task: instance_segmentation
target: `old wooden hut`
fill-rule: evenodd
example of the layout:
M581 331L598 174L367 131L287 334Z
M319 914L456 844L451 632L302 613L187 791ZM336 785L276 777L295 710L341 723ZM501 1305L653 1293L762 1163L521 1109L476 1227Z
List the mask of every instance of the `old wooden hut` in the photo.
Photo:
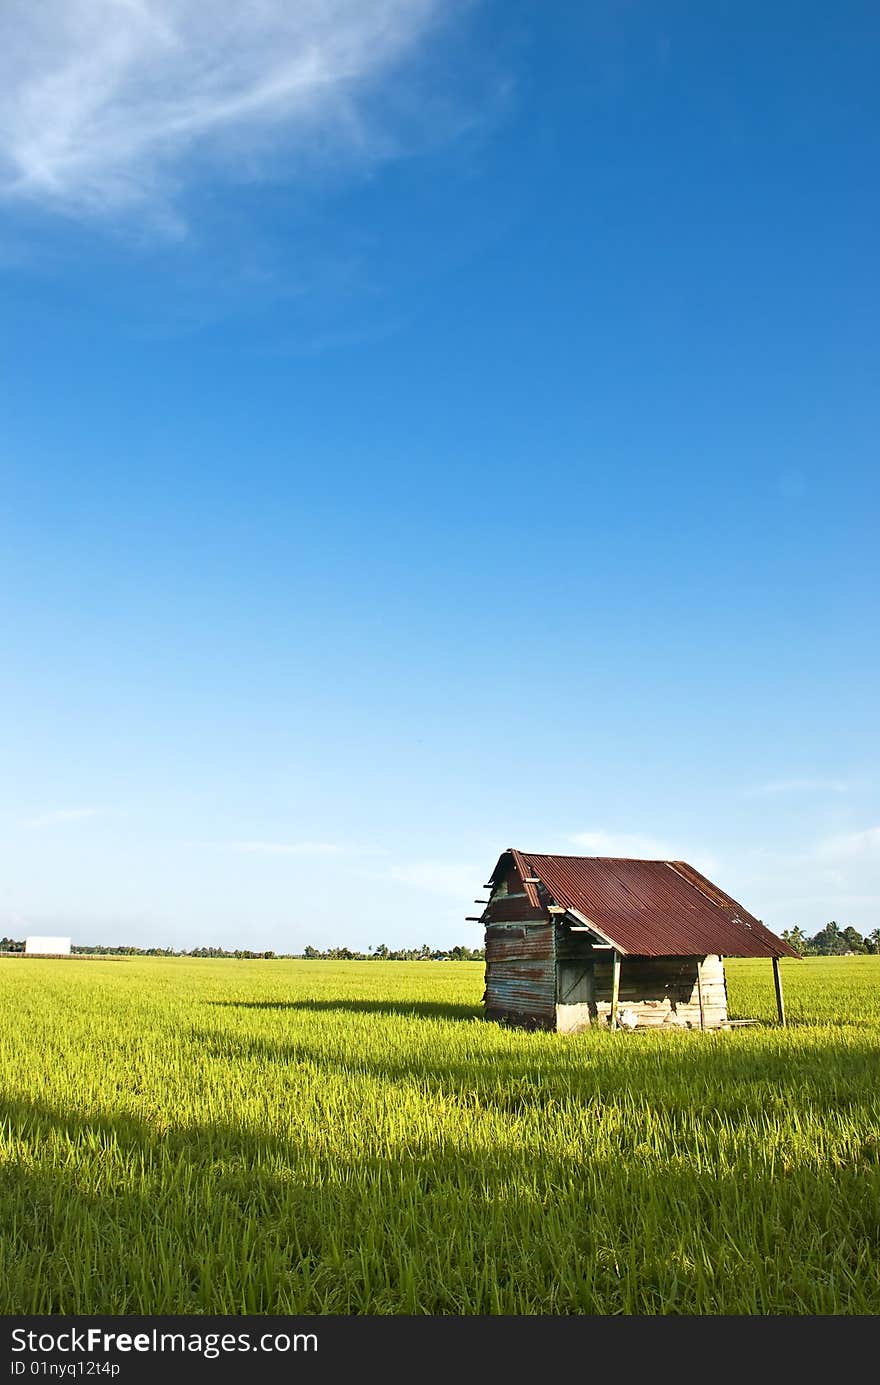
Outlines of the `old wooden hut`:
M501 854L487 887L491 892L480 920L486 927L486 970L485 1011L487 1018L528 1027L574 1033L593 1023L716 1029L728 1025L724 956L772 958L779 1020L786 1023L778 958L797 954L744 908L686 862L677 861L592 858L528 853L511 848Z

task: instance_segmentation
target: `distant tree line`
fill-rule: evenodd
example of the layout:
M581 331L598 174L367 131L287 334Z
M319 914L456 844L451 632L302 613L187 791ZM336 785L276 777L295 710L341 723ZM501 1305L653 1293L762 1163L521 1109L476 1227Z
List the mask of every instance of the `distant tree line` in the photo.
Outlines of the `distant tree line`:
M301 953L277 953L270 950L230 949L203 946L187 950L159 947L74 945L71 953L82 955L155 956L170 957L265 959L424 961L480 961L484 959L484 949L459 945L446 949L432 949L427 943L418 948L391 949L382 943L363 952L342 946L322 950L308 944ZM851 926L842 928L836 921L832 921L810 938L798 925L782 931L781 936L802 956L821 955L880 954L880 927L864 936ZM0 940L0 953L24 953L25 941L2 936Z
M80 955L144 956L181 957L214 957L264 959L277 957L275 951L256 951L245 949L228 950L216 947L200 947L188 951L164 947L143 948L131 945L106 946L100 945L72 945L70 953ZM0 937L0 953L23 953L25 949L25 941Z
M111 946L74 945L71 953L82 955L154 956L175 957L253 959L268 959L422 961L484 961L484 949L459 945L446 949L432 949L427 943L418 948L391 949L382 943L363 952L342 946L322 950L308 944L301 953L277 953L271 950L261 951L202 946L189 950L158 947L143 948L129 945ZM864 936L851 926L842 928L836 921L832 921L810 938L798 925L782 931L781 936L802 956L820 955L824 956L852 954L880 954L880 927ZM0 953L24 953L25 941L2 936L0 940Z
M819 955L823 956L851 954L880 954L880 928L876 928L868 935L863 937L853 926L842 927L835 921L830 921L824 928L811 937L807 936L800 927L796 926L789 930L783 930L781 936L802 956Z
M187 951L160 947L142 948L130 945L112 946L99 946L76 945L71 948L72 954L87 955L150 956L177 957L255 959L274 959L278 958L340 960L430 960L475 961L484 959L484 950L460 946L445 950L431 949L426 943L420 948L391 950L383 943L376 948L370 948L366 953L343 947L335 947L323 951L307 945L302 953L277 954L273 951L255 951L247 949L229 950L217 947L199 947ZM24 953L25 941L2 937L0 941L0 953Z
M374 948L370 947L366 953L343 947L335 947L323 951L307 945L301 956L306 959L339 960L382 960L419 961L426 960L475 961L484 959L484 949L458 945L450 949L431 949L428 944L423 944L420 948L400 949L390 949L383 943Z

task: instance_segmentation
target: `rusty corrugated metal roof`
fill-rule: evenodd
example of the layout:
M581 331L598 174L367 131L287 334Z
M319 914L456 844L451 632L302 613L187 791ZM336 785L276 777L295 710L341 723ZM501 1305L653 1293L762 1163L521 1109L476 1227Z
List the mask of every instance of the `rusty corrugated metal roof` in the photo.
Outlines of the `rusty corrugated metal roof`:
M531 853L509 849L523 882L537 876L540 885L523 883L531 904L542 908L553 902L582 916L622 953L640 956L703 956L711 954L750 957L797 956L794 950L742 906L687 863L674 861L562 856ZM507 853L502 853L497 872Z

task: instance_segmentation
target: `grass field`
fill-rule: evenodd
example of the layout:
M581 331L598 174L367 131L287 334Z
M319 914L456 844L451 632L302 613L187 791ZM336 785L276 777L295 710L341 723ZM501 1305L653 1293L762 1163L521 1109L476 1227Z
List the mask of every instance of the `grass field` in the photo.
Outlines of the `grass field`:
M0 959L0 1227L0 1309L5 1313L334 1313L338 1314L873 1313L880 1311L880 957L783 963L790 1029L765 1026L726 1033L545 1035L504 1030L479 1019L483 967L464 963L323 963L168 960L49 961ZM730 1013L772 1018L774 1011L770 962L729 962Z

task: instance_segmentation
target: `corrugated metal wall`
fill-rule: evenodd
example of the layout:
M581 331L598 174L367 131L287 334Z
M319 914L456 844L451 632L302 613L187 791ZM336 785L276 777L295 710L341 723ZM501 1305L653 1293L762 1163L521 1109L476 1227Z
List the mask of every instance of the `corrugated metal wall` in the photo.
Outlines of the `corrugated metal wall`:
M556 1024L556 987L554 933L552 923L534 925L490 925L486 931L486 982L485 1005L487 1018L530 1027L554 1029Z

